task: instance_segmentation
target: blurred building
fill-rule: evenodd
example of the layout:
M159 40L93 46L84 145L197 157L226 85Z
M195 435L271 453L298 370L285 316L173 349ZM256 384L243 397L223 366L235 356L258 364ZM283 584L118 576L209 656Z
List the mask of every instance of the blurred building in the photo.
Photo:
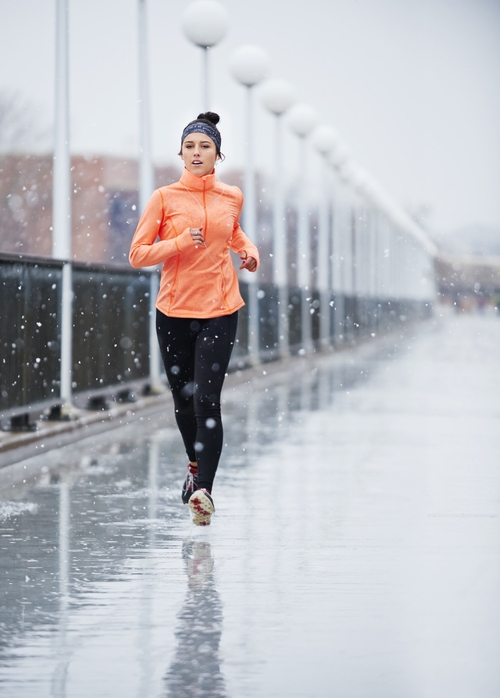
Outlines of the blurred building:
M130 243L139 219L138 201L139 175L138 160L106 156L90 157L75 155L71 157L72 189L72 256L74 261L96 263L127 263ZM0 252L43 257L52 257L52 155L22 154L0 154ZM272 185L258 172L256 176L257 208L257 243L261 254L260 281L271 283L273 278L273 244ZM287 261L292 285L296 285L296 244L297 214L295 203L296 192L292 189L288 195L287 212ZM155 170L155 184L159 187L177 181L181 173L181 167L157 166ZM313 278L317 264L317 212L312 211L310 221L312 246ZM229 169L222 177L225 183L243 188L243 172ZM245 228L244 211L241 225Z
M137 161L107 156L92 157L72 156L71 161L72 183L72 255L74 260L82 262L126 263L131 239L138 221L138 189L139 173ZM52 155L7 154L0 156L0 252L46 257L51 257L52 239ZM155 168L156 187L168 184L178 179L180 169L166 166Z
M435 270L438 293L441 301L454 306L456 310L471 311L491 303L500 306L500 256L494 256L451 253L446 253L441 250L435 261Z

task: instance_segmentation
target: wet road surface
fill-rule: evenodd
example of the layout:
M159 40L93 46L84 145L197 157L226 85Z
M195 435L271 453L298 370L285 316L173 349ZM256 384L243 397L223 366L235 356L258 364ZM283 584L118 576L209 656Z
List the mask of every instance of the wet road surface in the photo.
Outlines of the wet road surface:
M210 529L193 528L179 495L187 461L170 414L158 414L27 461L27 472L36 467L42 474L36 484L12 485L7 470L0 472L0 695L10 698L78 697L261 698L495 698L500 695L500 321L497 317L447 317L390 346L359 350L319 361L315 369L292 372L266 384L266 377L225 391L225 449L213 493L217 510Z

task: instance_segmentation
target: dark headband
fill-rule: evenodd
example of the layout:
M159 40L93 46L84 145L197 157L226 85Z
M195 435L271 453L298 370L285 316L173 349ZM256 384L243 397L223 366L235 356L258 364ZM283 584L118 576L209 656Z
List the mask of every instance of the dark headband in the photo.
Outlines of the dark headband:
M196 122L189 124L184 130L182 134L181 146L185 139L189 134L196 133L202 133L212 139L216 146L218 154L220 153L221 143L221 139L220 135L214 126L201 121L196 121Z

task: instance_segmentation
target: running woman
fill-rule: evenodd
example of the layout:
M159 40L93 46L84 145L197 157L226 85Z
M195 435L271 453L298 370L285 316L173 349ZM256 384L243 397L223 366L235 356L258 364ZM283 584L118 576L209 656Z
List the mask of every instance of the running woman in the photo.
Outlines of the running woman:
M223 430L221 418L221 392L236 335L238 311L244 304L239 288L238 278L229 251L234 250L241 258L241 268L255 273L259 264L259 252L238 225L244 199L240 189L220 183L215 174L216 162L223 159L217 113L207 112L188 124L182 133L180 155L184 163L184 170L179 182L155 190L145 208L132 241L129 259L132 266L137 268L163 263L160 286L156 304L157 311L156 322L159 345L173 397L176 421L189 459L187 476L182 489L182 500L191 510L194 524L202 526L209 525L215 509L212 496L212 489L223 445Z

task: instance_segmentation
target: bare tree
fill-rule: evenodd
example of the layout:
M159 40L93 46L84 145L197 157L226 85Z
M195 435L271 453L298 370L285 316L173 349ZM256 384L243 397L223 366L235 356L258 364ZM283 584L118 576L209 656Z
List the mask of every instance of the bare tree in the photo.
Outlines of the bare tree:
M6 153L48 150L50 144L49 129L44 125L40 113L40 109L23 97L20 93L3 90L0 93L0 153Z

